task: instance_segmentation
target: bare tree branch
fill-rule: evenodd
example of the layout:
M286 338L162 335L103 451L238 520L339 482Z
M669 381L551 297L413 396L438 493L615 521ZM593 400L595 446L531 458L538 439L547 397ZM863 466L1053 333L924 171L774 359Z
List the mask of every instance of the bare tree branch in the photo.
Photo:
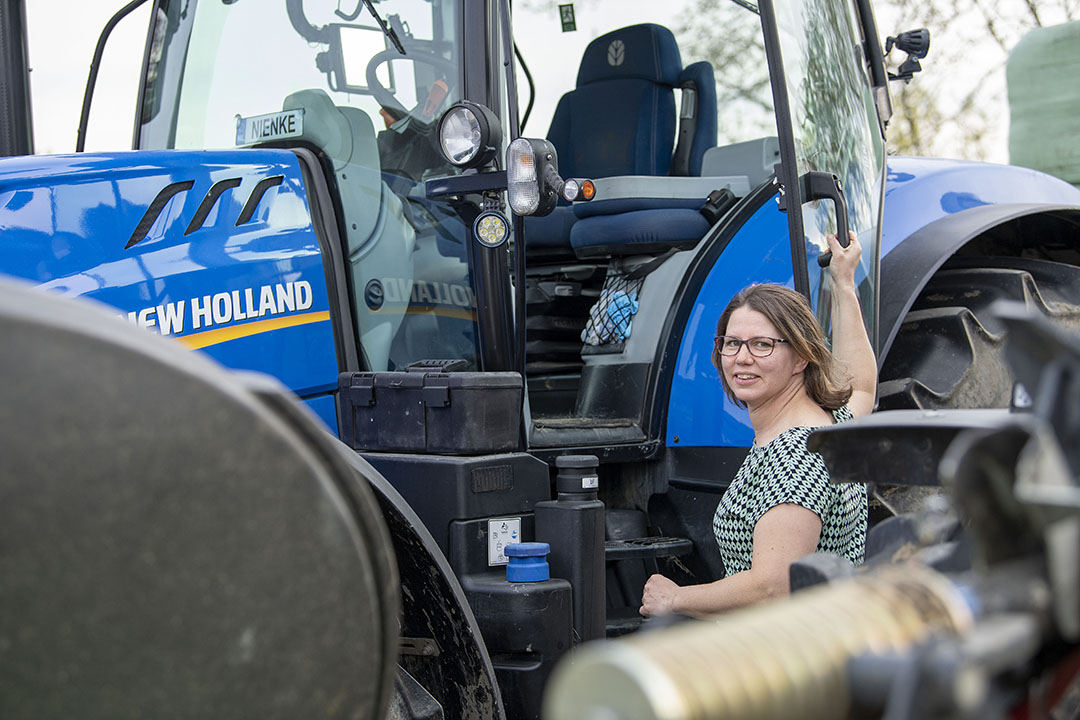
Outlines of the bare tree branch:
M1033 18L1036 25L1037 26L1041 27L1043 24L1040 19L1038 11L1037 4L1034 0L1026 0L1026 4Z
M972 0L975 7L983 14L986 24L987 29L991 36L996 41L1003 51L1008 51L1008 45L997 30L995 20L991 15L990 11L986 8L981 0Z

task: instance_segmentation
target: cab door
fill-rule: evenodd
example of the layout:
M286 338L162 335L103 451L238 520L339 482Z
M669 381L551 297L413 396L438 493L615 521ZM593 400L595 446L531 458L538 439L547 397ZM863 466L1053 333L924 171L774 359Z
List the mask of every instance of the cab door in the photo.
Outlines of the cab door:
M827 249L825 234L842 232L845 226L856 233L864 252L856 277L864 316L872 341L876 343L877 290L885 166L883 127L876 108L867 55L878 44L870 18L861 17L851 0L761 0L759 5L774 98L782 161L777 178L781 186L780 202L786 210L792 253L795 289L807 295L819 321L829 335L831 307L827 274L818 259Z

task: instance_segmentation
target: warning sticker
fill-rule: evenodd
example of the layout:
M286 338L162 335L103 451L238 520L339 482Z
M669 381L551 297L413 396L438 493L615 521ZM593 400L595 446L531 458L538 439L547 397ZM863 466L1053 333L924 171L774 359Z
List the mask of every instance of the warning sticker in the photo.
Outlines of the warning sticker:
M492 519L488 521L488 566L506 565L508 560L505 554L506 545L520 542L521 520L520 516L511 518L504 518Z

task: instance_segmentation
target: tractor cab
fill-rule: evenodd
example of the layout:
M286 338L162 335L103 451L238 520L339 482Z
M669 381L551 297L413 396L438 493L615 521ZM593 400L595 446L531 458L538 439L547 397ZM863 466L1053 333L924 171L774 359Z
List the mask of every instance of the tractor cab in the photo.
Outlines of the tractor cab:
M465 371L512 371L524 375L524 445L536 449L586 447L659 449L674 354L692 353L693 374L709 376L707 342L673 333L690 309L686 273L726 243L765 202L809 202L767 233L788 233L789 241L757 248L771 272L749 277L792 284L807 294L827 328L828 290L816 261L840 214L867 248L862 276L867 321L873 326L883 151L863 11L839 2L722 5L712 11L737 53L696 29L690 9L609 3L554 9L467 0L386 0L343 9L341 2L219 3L158 2L136 131L137 148L293 148L325 192L321 230L341 259L333 285L360 367L371 372L399 371L418 361L454 358ZM539 171L532 182L541 202L516 206L509 147L522 135L534 138L528 159ZM703 339L736 286L692 312ZM737 409L726 407L717 383L694 401L714 404L745 427ZM823 72L847 83L848 94L818 92ZM562 193L565 178L573 188L590 179L591 199ZM485 242L479 233L481 217L501 234ZM844 191L820 192L833 174ZM761 40L770 23L783 42Z

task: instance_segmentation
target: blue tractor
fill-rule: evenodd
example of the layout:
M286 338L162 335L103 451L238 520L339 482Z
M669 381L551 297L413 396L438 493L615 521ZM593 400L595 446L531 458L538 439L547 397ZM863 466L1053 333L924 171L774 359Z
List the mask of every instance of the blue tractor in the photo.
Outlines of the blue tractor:
M828 333L827 233L855 231L865 251L858 278L865 321L879 355L881 408L995 407L1023 398L1000 356L1005 331L984 310L997 297L1020 299L1063 324L1080 321L1080 190L1043 174L1012 167L888 156L883 131L890 114L888 77L869 0L736 0L738 16L761 36L771 98L770 132L722 142L741 107L717 99L717 81L730 69L683 55L670 29L628 6L570 56L559 31L576 26L572 6L561 8L551 31L499 0L264 0L153 0L130 152L31 156L20 1L5 3L5 156L0 163L0 271L59 295L97 300L119 317L234 368L276 377L347 450L378 490L403 584L398 696L453 717L537 717L545 678L555 660L577 643L634 631L643 580L657 568L685 581L717 578L723 571L710 528L713 511L753 439L745 413L726 398L710 359L718 314L736 291L753 282L779 282L805 294ZM518 92L530 69L564 84L543 138L521 136L535 93ZM521 542L548 542L551 580L529 586L504 580ZM906 496L876 488L878 515L905 510ZM917 32L898 45L925 55ZM551 51L529 57L519 49L526 40Z

